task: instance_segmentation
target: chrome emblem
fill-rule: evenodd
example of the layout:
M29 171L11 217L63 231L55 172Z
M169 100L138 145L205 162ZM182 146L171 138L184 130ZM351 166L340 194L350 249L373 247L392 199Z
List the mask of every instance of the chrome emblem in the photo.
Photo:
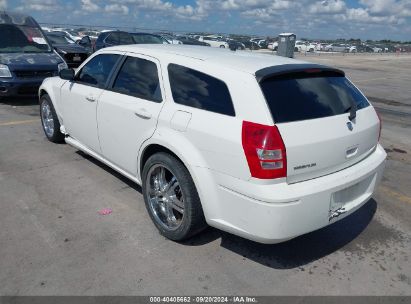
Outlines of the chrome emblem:
M351 122L347 122L347 126L350 131L354 130L353 129L353 124Z

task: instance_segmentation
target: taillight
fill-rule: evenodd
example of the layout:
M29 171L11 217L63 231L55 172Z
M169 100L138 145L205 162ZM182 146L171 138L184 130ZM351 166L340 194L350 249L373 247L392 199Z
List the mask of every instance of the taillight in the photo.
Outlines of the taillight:
M272 179L286 177L287 173L286 151L285 146L277 126L268 126L246 121L243 121L242 130L242 144L252 177L263 179Z
M374 109L378 117L379 121L379 130L378 141L380 141L382 126L382 120L378 112Z

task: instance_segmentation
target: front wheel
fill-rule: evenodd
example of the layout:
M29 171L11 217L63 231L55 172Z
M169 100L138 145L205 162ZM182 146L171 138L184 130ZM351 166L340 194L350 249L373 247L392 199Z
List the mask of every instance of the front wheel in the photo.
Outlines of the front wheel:
M64 142L64 135L60 131L60 124L56 113L53 105L51 101L49 96L46 94L41 97L40 102L40 115L43 128L45 134L48 140L55 143Z
M149 214L153 222L161 234L170 239L176 241L182 241L200 232L207 226L205 220L200 200L196 188L188 170L180 161L170 154L161 152L153 155L147 160L144 166L142 176L142 187L145 204Z
M225 48L225 46L224 45L220 45L220 48Z

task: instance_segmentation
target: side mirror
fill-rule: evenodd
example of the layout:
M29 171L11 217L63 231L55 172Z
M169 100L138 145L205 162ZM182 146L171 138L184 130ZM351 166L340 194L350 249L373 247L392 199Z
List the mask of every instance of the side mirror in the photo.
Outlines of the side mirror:
M60 69L59 76L60 78L66 80L73 80L75 75L75 73L73 69L62 69L61 71Z

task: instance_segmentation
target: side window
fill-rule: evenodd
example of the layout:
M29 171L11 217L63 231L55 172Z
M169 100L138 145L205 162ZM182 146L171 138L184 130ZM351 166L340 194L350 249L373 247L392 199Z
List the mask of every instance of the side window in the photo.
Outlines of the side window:
M130 34L126 33L120 33L119 36L119 43L122 44L134 44L134 42L133 38Z
M158 102L162 101L158 72L156 64L151 61L134 57L128 57L123 64L116 78L112 88L113 91L124 94L129 95L148 100Z
M235 112L230 94L226 84L222 81L213 77L198 71L174 64L169 64L168 69L170 82L173 98L176 103L196 108L218 113L233 116L235 116Z
M82 69L78 74L75 79L75 81L86 84L99 87L100 89L104 87L109 76L111 71L119 58L120 55L112 54L103 54L95 57L88 62Z
M118 45L119 41L119 37L118 33L112 33L110 34L106 37L105 42L112 45Z

